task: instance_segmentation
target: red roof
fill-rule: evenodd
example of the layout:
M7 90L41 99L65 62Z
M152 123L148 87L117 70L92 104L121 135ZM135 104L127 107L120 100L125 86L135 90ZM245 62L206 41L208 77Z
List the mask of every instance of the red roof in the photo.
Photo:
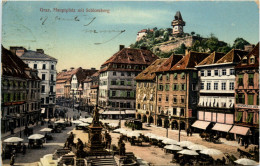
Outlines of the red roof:
M155 71L156 73L156 71L160 66L164 64L164 62L168 59L166 58L160 58L162 59L158 59L155 61L143 71L138 75L134 78L137 80L153 80L156 76Z
M173 54L159 67L158 67L156 72L159 72L168 71L179 61L184 57L184 55L174 54Z
M169 70L181 70L190 69L194 69L195 65L196 66L208 56L209 56L209 53L203 53L191 51L189 51L187 55L186 55Z
M259 42L253 49L252 51L242 58L243 59L245 57L247 57L247 62L246 64L241 62L234 68L259 68ZM251 56L255 56L255 63L250 63L250 58Z
M237 63L241 61L242 57L248 54L248 52L241 50L235 49L233 49L230 51L224 56L215 63L221 64L219 63L234 63L238 62Z
M33 78L31 77L25 73L25 69L30 69L27 64L26 64L17 56L11 53L12 52L8 50L2 46L2 52L1 56L2 62L2 75L7 76L17 77L22 78Z
M214 52L212 53L201 62L198 64L198 66L203 65L207 65L214 64L215 63L225 55L224 53Z

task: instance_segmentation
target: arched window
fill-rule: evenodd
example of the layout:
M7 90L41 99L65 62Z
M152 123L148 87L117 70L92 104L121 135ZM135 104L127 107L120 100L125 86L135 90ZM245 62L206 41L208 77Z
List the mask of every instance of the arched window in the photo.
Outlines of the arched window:
M250 64L254 64L255 62L255 56L253 54L250 58Z

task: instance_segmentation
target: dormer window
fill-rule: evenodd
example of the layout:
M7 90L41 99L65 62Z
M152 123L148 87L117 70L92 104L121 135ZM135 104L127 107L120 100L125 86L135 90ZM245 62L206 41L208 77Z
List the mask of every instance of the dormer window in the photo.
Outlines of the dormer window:
M242 60L242 64L247 64L247 57L244 57Z
M251 56L250 59L250 64L254 64L255 62L255 56Z

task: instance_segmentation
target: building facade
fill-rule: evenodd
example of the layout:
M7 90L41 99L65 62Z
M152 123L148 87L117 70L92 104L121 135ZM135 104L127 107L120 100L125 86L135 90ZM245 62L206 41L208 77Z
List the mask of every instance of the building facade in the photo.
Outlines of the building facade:
M236 72L235 89L235 125L235 129L230 131L230 132L235 134L236 137L244 136L245 137L249 137L251 143L259 144L259 108L260 110L259 103L259 42L250 53L242 58L241 62L235 67Z
M41 111L39 94L40 92L40 83L41 81L37 75L37 71L30 68L18 57L13 53L2 47L2 77L1 92L2 90L1 107L1 129L2 137L11 132L11 134L14 130L18 129L22 130L26 126L36 123L40 120Z
M226 137L227 134L232 127L232 125L234 122L234 97L235 89L234 91L235 83L235 70L234 68L241 59L246 53L245 51L237 50L234 49L226 54L214 52L204 60L196 66L198 70L199 74L199 82L200 88L199 92L198 115L197 115L199 122L196 122L193 126L206 129L210 123L207 122L213 122L210 124L214 127L210 129L218 133L223 137Z
M135 77L136 83L136 110L136 118L143 120L141 121L147 123L152 123L156 124L156 96L157 92L156 71L167 59L168 58L161 58L163 59L158 59L155 61L143 71Z
M157 75L158 84L157 102L157 125L173 129L179 129L186 130L196 118L196 114L198 95L198 89L197 80L198 82L197 72L194 66L199 63L210 54L205 53L201 53L190 51L186 51L185 56L181 59L173 57L174 63L170 69L165 68L165 69L158 70Z
M41 80L41 90L40 94L41 98L41 108L43 108L44 116L45 118L49 118L54 116L54 112L56 103L56 76L57 72L56 69L57 59L54 58L46 54L45 54L43 49L38 49L35 51L28 50L24 50L24 53L20 54L18 54L21 49L17 49L16 51L19 56L30 68L38 70L38 75ZM14 47L9 48L12 50L13 48Z
M159 58L149 50L141 49L136 49L124 48L124 46L120 46L120 50L116 53L104 63L101 67L99 80L99 84L98 105L103 108L104 112L101 114L107 117L114 118L121 118L124 116L135 116L135 105L136 107L135 98L136 83L133 78L137 75L154 61Z

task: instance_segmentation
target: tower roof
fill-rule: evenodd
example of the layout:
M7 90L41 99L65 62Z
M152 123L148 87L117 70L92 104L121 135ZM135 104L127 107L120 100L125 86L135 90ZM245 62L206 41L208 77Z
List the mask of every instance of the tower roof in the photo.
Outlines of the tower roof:
M175 20L183 20L181 15L180 11L177 11L175 15Z

